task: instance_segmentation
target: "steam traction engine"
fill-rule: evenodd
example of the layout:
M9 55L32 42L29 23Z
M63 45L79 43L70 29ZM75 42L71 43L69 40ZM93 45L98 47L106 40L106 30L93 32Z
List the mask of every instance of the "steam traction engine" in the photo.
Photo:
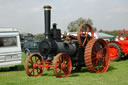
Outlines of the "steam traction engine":
M121 58L123 54L125 58L127 55L128 57L128 32L124 29L118 34L117 39L119 40L115 41L110 41L108 44L110 51L110 60L117 61L119 61ZM122 38L122 39L121 40L121 38Z
M56 77L68 77L73 69L75 71L80 71L81 67L86 67L90 72L94 72L101 73L106 72L109 66L110 61L109 60L108 46L107 45L105 41L101 39L94 39L94 33L92 28L89 24L85 24L81 25L79 29L78 28L77 36L69 35L64 34L62 37L61 32L61 30L56 28L58 27L56 25L54 22L52 29L50 29L50 18L51 12L50 14L51 8L50 6L46 6L44 7L45 23L45 39L43 40L42 41L39 46L39 49L41 56L38 54L33 54L29 56L26 60L25 65L25 70L28 76L37 76L41 75L45 67L49 72L49 69L53 67L53 71ZM90 35L88 34L91 33ZM74 69L71 68L73 67Z

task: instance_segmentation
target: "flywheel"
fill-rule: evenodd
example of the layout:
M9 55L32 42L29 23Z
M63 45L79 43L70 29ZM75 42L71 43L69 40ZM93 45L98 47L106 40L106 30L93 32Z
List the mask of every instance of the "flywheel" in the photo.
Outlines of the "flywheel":
M84 49L85 47L85 46L89 40L92 40L90 39L94 38L94 32L92 27L90 27L92 26L88 24L84 24L80 26L77 33L77 38L79 45L81 45Z

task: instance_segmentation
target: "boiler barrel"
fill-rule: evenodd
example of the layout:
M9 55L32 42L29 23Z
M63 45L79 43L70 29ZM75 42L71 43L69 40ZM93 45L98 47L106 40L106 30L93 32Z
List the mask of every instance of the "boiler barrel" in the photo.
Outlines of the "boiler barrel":
M57 53L66 53L71 56L75 55L76 51L76 49L77 49L75 44L72 43L68 44L70 43L60 42L56 42L57 46L58 50L57 48Z
M40 43L39 48L40 53L42 56L46 56L53 55L54 56L58 54L59 53L66 53L71 56L74 56L76 53L77 49L76 44L72 43L59 42L52 40L45 40L47 39L44 40Z

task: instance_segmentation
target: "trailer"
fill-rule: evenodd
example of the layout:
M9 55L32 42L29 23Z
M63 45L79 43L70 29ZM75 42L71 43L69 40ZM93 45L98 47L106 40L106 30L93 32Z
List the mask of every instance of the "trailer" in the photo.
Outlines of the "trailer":
M20 41L19 32L14 28L0 28L0 68L5 67L7 67L12 66L10 67L21 64L22 58L21 45Z

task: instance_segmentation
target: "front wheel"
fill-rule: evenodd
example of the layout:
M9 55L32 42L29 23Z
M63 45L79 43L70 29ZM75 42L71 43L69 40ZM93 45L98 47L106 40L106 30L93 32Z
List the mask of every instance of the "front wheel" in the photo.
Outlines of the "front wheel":
M40 55L36 54L33 54L28 57L27 58L24 65L25 69L26 72L28 76L38 76L42 74L43 70L43 68L42 67L38 67L38 65L43 65L43 61Z
M64 77L68 77L70 75L72 68L72 63L70 58L71 57L64 53L59 53L55 58L53 62L53 70L56 77L60 77L60 78Z

